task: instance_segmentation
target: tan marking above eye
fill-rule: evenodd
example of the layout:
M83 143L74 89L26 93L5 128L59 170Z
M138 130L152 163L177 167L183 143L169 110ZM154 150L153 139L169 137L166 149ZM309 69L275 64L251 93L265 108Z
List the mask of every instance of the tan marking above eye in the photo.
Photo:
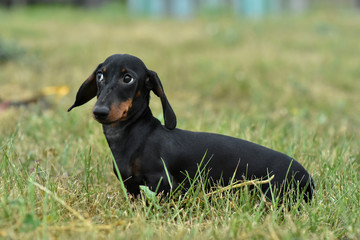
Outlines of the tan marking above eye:
M121 71L122 73L126 72L126 69L124 68L123 67Z
M103 72L107 72L105 71L107 70L105 66L103 69Z

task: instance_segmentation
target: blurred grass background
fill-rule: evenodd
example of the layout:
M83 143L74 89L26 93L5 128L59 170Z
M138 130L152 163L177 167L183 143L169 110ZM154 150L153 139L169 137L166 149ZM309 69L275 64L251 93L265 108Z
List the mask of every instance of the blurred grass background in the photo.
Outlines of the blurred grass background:
M0 112L0 199L0 238L10 239L59 238L103 239L110 238L195 238L199 239L238 238L291 239L296 238L359 239L359 188L360 60L360 14L355 8L335 7L315 8L301 14L286 14L267 16L260 19L250 19L223 13L204 13L190 19L181 19L141 17L127 12L122 4L112 3L101 7L86 9L67 6L20 6L10 9L0 8L0 99L8 101L24 100L34 96L46 86L67 85L71 92L64 97L48 96L45 101L19 108L8 108ZM231 194L222 204L216 203L210 210L199 207L174 210L170 205L163 206L163 210L152 210L141 200L133 200L134 215L126 205L118 183L112 172L110 153L100 125L91 118L91 110L94 100L69 114L65 112L73 102L77 89L99 63L113 53L128 53L140 57L149 68L157 72L178 118L178 127L189 130L215 132L249 140L289 154L302 163L314 177L318 191L314 203L301 213L265 210L255 204L235 201ZM83 224L51 195L43 191L30 182L38 183L57 195L94 225ZM154 115L162 119L161 102L153 95L151 103Z

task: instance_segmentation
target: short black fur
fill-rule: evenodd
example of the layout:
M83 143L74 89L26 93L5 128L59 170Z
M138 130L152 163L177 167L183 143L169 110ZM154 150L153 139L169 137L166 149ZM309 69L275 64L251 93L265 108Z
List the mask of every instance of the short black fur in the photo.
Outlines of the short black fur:
M158 191L169 192L171 184L175 189L186 177L186 173L191 177L195 176L198 166L206 153L205 159L206 172L211 183L220 181L226 184L235 176L235 180L239 180L259 178L266 179L274 175L271 186L277 189L276 195L282 198L286 187L294 189L298 187L304 194L304 198L307 202L313 197L314 185L313 180L310 175L299 162L284 154L244 140L217 134L201 132L192 132L176 128L176 116L168 101L159 78L155 72L148 69L139 58L125 54L115 54L106 59L104 63L100 64L80 88L77 94L75 103L69 110L85 103L97 95L98 99L93 110L94 118L103 125L103 130L125 185L129 193L138 194L140 185L148 185L153 191L158 187ZM150 91L154 92L161 100L164 116L165 125L161 125L160 121L153 116L149 106ZM271 199L271 192L268 184L263 184L261 190ZM186 180L183 187L188 187ZM127 83L131 77L133 81ZM165 170L164 163L167 169L168 175ZM128 81L124 81L126 75Z

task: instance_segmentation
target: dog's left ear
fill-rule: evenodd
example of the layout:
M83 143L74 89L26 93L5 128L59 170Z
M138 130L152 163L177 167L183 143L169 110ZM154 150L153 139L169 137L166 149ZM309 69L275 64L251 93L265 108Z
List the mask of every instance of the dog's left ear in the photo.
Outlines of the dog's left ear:
M146 81L146 87L154 92L161 100L163 111L165 125L167 129L171 130L175 128L177 123L176 118L176 116L169 102L168 101L164 91L160 80L156 72L149 70L148 71L148 77L149 77Z
M68 112L72 110L75 107L81 106L82 105L89 101L97 95L97 93L96 74L97 70L101 67L102 64L99 64L97 68L94 71L83 83L80 87L77 93L75 102L68 110Z

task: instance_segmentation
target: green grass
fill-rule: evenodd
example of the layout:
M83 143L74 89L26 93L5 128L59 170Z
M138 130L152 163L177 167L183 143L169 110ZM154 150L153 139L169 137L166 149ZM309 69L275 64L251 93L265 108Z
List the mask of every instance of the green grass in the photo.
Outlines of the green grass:
M360 70L359 63L360 15L342 10L311 13L305 16L287 16L259 21L218 17L210 18L205 17L187 21L136 19L112 8L87 11L64 7L48 9L44 8L18 9L11 11L0 10L1 39L14 43L27 53L0 65L0 99L24 99L33 95L47 85L68 85L72 92L60 99L49 97L50 105L33 105L28 108L9 109L0 113L0 239L238 239L242 238L269 239L358 239L360 235L360 176L359 133L360 119ZM312 205L302 205L302 210L271 207L250 195L245 187L233 192L218 193L209 198L202 192L201 182L185 197L175 195L171 199L161 200L145 189L137 200L123 194L120 183L112 172L112 158L100 126L90 117L93 101L69 113L65 111L73 102L77 89L99 63L112 53L130 53L143 59L149 68L156 71L162 81L168 98L178 117L178 127L191 130L215 132L245 139L270 147L293 156L306 167L315 179L317 191ZM161 118L161 103L154 95L151 104L155 116Z

